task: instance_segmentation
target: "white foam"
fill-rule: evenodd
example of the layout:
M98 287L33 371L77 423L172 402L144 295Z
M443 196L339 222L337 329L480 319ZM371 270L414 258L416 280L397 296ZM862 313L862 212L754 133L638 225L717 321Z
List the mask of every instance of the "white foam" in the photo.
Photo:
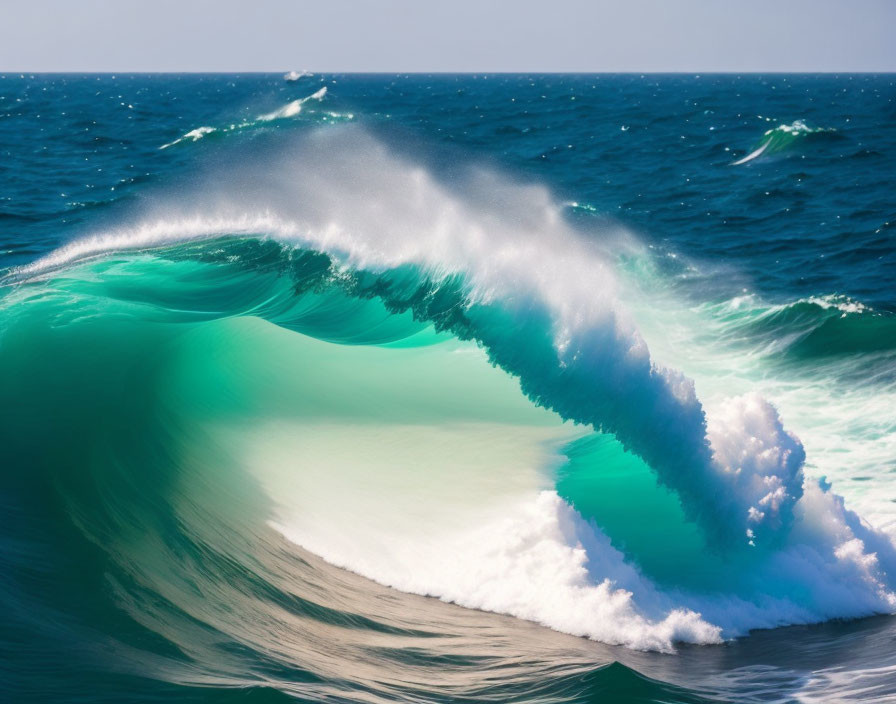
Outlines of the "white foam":
M712 447L715 462L731 483L726 489L728 495L740 503L740 509L747 518L746 534L750 544L754 546L758 530L770 530L776 532L792 521L794 504L802 497L804 451L798 439L785 431L775 408L755 393L726 400L709 419L707 434Z
M498 504L496 512L461 530L428 541L413 532L378 533L374 542L362 537L339 546L317 526L307 532L291 523L274 523L286 537L320 555L333 564L355 571L399 590L431 596L463 606L516 616L566 633L638 649L672 652L675 642L720 643L722 629L704 620L693 610L676 606L670 598L662 595L625 562L623 556L552 491L546 491L511 505Z
M164 149L175 145L183 141L196 141L207 135L217 131L216 128L208 126L202 126L186 133L181 137L171 142L161 146L160 149Z
M825 132L835 132L835 128L814 128L809 126L802 120L799 119L789 124L783 123L777 127L766 131L764 135L770 135L777 131L789 134L811 134Z
M870 311L871 309L861 302L852 300L847 297L835 295L829 295L825 296L815 296L809 297L806 301L826 309L834 308L845 314L861 313Z
M294 82L299 80L304 77L307 77L312 75L311 73L305 70L300 71L292 70L283 75L284 80L290 82Z

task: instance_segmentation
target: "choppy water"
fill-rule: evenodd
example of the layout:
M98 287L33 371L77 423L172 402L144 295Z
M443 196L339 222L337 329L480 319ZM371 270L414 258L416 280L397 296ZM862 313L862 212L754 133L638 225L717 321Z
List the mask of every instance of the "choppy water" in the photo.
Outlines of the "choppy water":
M292 76L6 76L0 77L0 443L4 458L0 480L0 692L15 701L618 701L888 701L896 695L896 315L893 181L896 174L896 91L893 76Z

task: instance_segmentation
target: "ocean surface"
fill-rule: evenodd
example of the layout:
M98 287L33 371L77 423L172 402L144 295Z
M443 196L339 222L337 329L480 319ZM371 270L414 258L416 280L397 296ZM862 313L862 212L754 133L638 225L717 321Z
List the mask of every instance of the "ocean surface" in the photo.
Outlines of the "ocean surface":
M0 700L12 702L896 702L896 75L286 75L2 75L0 87Z

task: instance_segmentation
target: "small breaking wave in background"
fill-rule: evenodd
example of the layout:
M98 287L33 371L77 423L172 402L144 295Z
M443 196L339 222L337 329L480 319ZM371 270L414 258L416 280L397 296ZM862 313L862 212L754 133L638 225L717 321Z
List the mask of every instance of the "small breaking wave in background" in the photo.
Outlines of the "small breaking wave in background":
M761 156L769 156L795 152L809 140L825 136L830 137L836 134L835 128L811 127L801 120L796 120L790 124L782 124L766 131L758 146L745 156L735 161L732 165L739 165L753 160Z
M325 86L305 97L293 100L281 107L268 113L262 114L250 120L222 127L202 126L193 129L174 141L162 145L159 149L165 149L186 141L196 141L210 135L222 135L232 131L243 130L258 127L273 121L296 117L302 113L304 105L310 101L322 101L327 94L327 87ZM352 120L353 114L325 113L322 117L322 121L335 120Z

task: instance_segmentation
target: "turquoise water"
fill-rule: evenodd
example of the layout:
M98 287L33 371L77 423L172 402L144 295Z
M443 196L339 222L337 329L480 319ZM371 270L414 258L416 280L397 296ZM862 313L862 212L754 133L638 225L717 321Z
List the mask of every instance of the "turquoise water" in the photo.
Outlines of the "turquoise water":
M896 560L893 247L892 203L894 87L891 76L305 76L105 76L6 76L0 79L0 236L5 254L0 319L2 485L0 683L15 701L283 700L318 701L809 701L892 698Z

